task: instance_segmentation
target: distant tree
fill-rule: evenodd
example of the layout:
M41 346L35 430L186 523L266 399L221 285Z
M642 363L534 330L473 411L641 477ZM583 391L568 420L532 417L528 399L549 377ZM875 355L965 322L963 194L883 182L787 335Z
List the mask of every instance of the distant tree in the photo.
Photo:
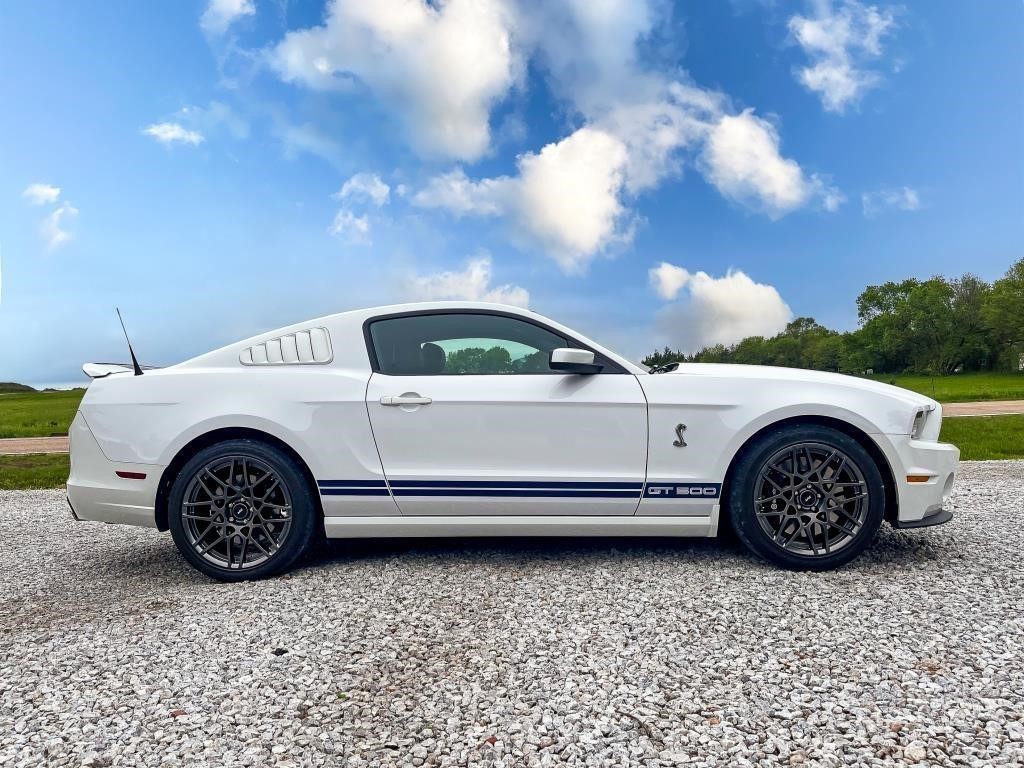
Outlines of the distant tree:
M1004 277L994 282L990 291L985 297L982 308L982 315L992 339L995 355L1005 360L1009 359L1010 367L1017 368L1020 353L1024 353L1024 258L1011 266Z
M549 360L549 353L538 351L533 353L512 361L513 370L520 373L539 372L545 372L550 371Z
M731 357L731 362L743 364L764 365L773 365L775 361L767 341L763 336L752 336L744 339L734 346Z
M921 285L917 279L910 279L898 283L890 282L877 286L868 286L857 298L858 319L861 325L859 333L865 360L869 369L890 371L900 371L910 367L909 353L912 346L907 334L907 309L912 291Z
M732 355L731 349L723 344L717 344L710 347L706 347L691 357L691 360L695 362L714 363L726 363L731 361Z
M482 374L505 373L513 371L510 353L503 347L495 346L488 349L472 347L448 352L445 368L445 372L461 374Z
M991 286L974 275L968 273L950 283L953 293L952 297L953 333L950 340L956 351L954 355L965 370L980 370L990 368L997 358L998 350L994 337L984 315L984 309L992 290ZM1019 311L1024 314L1024 305Z
M653 352L644 358L641 362L648 367L655 367L665 365L674 362L688 361L688 356L681 352L675 351L666 346L662 350Z

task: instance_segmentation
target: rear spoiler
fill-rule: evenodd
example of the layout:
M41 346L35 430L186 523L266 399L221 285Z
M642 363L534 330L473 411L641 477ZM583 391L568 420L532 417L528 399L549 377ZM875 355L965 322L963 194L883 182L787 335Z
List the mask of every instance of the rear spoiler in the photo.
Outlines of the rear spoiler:
M132 363L87 363L82 366L83 372L91 379L103 378L112 374L127 373L134 373L135 369ZM141 366L141 370L154 370L153 366Z

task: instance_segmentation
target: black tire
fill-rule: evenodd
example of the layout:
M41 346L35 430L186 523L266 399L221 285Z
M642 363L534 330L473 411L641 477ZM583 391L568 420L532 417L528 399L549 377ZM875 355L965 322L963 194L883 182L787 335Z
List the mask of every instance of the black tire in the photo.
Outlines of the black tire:
M837 568L853 560L869 546L885 514L885 493L881 472L875 460L859 442L841 431L818 425L793 425L765 434L745 449L734 472L727 501L731 524L738 538L751 552L768 561L788 569L821 571ZM835 455L829 462L823 457Z
M277 448L252 439L234 439L215 444L200 451L187 462L175 479L168 496L168 521L173 540L186 560L198 570L214 579L232 582L265 578L288 570L308 548L317 528L319 513L308 482L295 460ZM221 545L210 544L223 536ZM270 477L260 475L265 470L272 472ZM274 535L280 537L276 548ZM202 551L212 546L205 556Z

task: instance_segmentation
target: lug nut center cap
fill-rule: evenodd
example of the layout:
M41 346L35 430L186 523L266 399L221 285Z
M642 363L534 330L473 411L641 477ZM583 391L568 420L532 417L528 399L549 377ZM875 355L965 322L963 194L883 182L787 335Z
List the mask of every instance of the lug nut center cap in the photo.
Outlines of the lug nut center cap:
M817 501L817 494L813 491L808 489L803 491L799 494L798 501L799 504L804 507L814 507Z
M250 506L246 503L242 502L238 502L231 506L230 515L237 521L244 521L248 519L252 511Z

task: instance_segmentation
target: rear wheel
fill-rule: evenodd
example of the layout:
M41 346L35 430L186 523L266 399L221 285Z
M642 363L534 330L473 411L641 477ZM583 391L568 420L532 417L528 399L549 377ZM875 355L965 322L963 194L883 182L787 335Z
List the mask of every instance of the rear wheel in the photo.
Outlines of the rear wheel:
M169 496L169 524L174 541L183 555L194 567L213 578L225 581L237 581L267 577L285 571L303 554L312 539L317 517L316 506L301 470L290 456L271 446L253 440L242 439L222 442L201 450L183 468L173 483Z
M884 516L885 497L882 476L875 461L859 442L843 432L818 425L794 425L764 436L751 445L741 459L734 476L729 501L731 520L738 537L751 551L772 562L787 568L811 570L825 570L838 567L855 558L870 544Z

